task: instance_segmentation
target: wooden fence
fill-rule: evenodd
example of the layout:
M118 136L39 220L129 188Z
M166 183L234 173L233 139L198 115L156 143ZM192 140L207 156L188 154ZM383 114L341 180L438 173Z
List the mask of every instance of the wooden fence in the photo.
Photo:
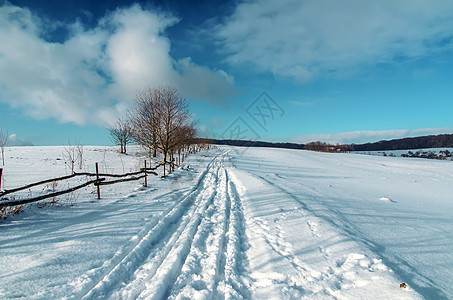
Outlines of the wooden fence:
M20 205L38 201L54 197L73 192L77 190L93 184L97 189L97 196L100 200L100 186L130 181L138 180L144 178L145 180L144 186L147 186L147 175L150 174L157 176L158 174L154 171L162 165L162 163L152 168L146 167L146 160L145 163L145 167L140 169L140 171L121 174L114 174L98 173L98 163L96 163L96 173L74 173L70 175L45 180L12 189L2 191L0 190L0 209L6 207ZM71 179L80 176L94 177L97 179L90 180L82 184L63 190L46 194L40 196L22 199L1 199L6 195L31 188L36 186L59 181ZM114 178L118 178L120 179L106 181L107 177ZM0 169L0 187L1 189L1 176L2 169Z

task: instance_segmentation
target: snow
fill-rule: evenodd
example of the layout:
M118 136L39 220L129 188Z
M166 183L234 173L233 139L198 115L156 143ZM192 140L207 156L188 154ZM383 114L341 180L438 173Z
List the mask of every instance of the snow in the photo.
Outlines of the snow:
M97 200L92 186L69 197L61 196L56 204L30 205L19 215L12 216L0 223L0 298L47 299L52 298L75 299L224 299L365 299L370 298L393 299L447 299L453 297L453 236L452 162L444 161L264 148L222 147L190 155L183 166L164 179L157 176L148 176L148 187L143 187L140 180L101 187L101 200ZM6 189L49 178L68 174L68 166L64 163L62 147L16 147L7 149L4 185ZM102 172L119 173L134 171L143 165L144 155L138 147L131 147L129 156L117 154L114 147L84 147L83 170L94 171L94 161L100 162ZM42 187L20 195L42 193ZM75 183L69 180L64 186ZM399 288L404 281L406 288Z
M354 151L351 153L370 155L384 156L384 152L386 156L394 155L392 156L400 156L404 154L408 154L408 152L416 153L417 152L431 152L437 155L442 151L446 151L452 152L453 148L423 148L419 149L415 149L397 150L392 150L372 151ZM449 157L448 160L452 160Z
M379 199L379 200L387 202L391 202L396 203L396 201L395 201L389 197L382 197L380 198Z

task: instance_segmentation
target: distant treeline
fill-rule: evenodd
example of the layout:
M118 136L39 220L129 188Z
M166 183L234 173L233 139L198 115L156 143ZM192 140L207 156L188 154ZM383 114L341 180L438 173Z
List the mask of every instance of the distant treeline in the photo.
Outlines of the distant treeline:
M377 151L402 150L436 148L453 148L453 134L443 134L439 135L435 135L397 139L381 141L373 143L344 145L330 144L317 141L305 144L291 143L279 143L259 141L235 140L228 140L204 139L205 142L217 145L226 145L248 147L269 147L276 148L299 149L327 152L338 152L361 151Z
M418 137L407 138L390 140L385 141L381 141L374 143L369 143L357 145L352 144L353 151L374 151L397 150L422 149L431 148L453 148L453 134L444 134L440 135L434 135Z
M244 146L242 147L266 147L277 148L298 149L304 149L305 145L303 144L291 143L278 143L259 141L236 140L219 140L213 139L215 140L210 140L212 144L219 145Z

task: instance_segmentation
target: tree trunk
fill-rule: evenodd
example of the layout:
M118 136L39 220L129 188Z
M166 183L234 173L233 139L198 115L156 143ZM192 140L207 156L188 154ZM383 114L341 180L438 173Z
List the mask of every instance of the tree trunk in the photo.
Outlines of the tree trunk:
M157 134L153 133L153 157L156 157L157 155L157 146L156 135Z
M167 176L166 175L166 160L167 154L164 150L163 153L163 164L164 170L163 177Z
M172 158L171 160L172 164L172 169L174 172L175 168L175 161L174 154L173 150L171 154Z

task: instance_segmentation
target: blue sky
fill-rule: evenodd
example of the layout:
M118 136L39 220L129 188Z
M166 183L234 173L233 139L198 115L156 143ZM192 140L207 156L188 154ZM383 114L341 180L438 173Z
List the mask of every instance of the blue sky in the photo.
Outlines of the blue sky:
M55 1L22 0L4 2L0 1L0 127L8 128L11 144L58 145L77 142L87 145L110 144L107 128L126 112L137 90L167 84L175 86L188 99L201 135L214 138L229 138L240 132L245 137L270 141L307 142L316 140L344 143L362 143L394 138L453 132L453 0L361 1L357 0L293 1L258 0L254 1Z

